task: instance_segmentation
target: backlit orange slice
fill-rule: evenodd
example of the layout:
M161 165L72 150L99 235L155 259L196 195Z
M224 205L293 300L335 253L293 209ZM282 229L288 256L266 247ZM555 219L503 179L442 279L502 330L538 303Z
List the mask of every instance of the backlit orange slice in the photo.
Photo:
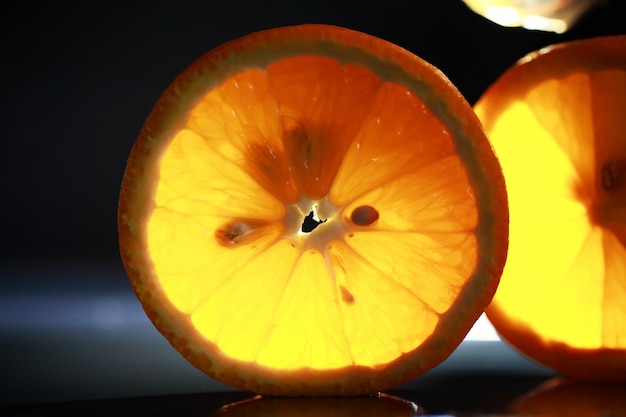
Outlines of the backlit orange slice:
M510 245L509 255L500 286L487 314L499 333L520 350L536 360L568 375L591 379L626 380L626 34L573 42L546 48L523 59L493 84L475 106L502 164L507 184L511 214Z
M276 395L335 395L373 392L408 381L437 365L457 346L493 296L506 257L508 212L504 184L499 164L470 106L439 71L400 47L362 33L332 26L306 25L259 32L228 43L206 54L181 74L160 98L143 128L128 161L119 203L119 228L121 252L130 280L150 319L178 351L209 376L236 387Z

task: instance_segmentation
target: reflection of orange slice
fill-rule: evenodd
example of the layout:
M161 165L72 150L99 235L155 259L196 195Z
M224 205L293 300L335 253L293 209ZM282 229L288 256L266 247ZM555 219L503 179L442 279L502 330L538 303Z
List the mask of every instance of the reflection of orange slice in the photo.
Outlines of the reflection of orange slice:
M487 315L502 336L533 359L569 375L593 379L626 380L626 35L573 42L548 48L526 57L493 84L475 106L501 161L507 183L511 213L510 250L502 280Z
M187 359L214 378L237 387L274 395L371 393L407 381L437 365L458 345L493 295L506 257L508 211L501 169L471 108L445 77L433 67L399 47L368 35L336 27L309 25L260 32L229 43L205 55L176 79L158 102L143 129L128 161L119 204L120 251L135 291L154 324Z
M346 397L323 397L313 398L301 397L297 398L257 397L224 406L214 414L215 416L232 417L255 417L259 416L272 417L361 417L408 417L424 415L424 411L414 403L400 398L382 394L377 395Z
M626 385L613 383L601 383L569 381L564 379L555 378L546 382L527 395L517 400L509 407L509 411L523 415L561 417L619 417L626 416Z

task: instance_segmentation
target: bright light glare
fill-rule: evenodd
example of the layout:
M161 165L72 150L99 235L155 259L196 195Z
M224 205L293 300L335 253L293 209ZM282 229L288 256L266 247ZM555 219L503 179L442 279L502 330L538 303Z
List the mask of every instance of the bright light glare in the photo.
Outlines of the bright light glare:
M568 25L566 21L558 19L553 19L540 16L525 16L522 22L522 26L528 29L534 30L551 31L557 33L564 33L568 29Z
M463 0L473 11L502 26L511 27L523 27L527 29L547 31L562 33L566 31L585 13L600 0L572 0L568 1L560 0Z
M519 26L522 21L522 17L516 9L512 7L487 7L485 11L485 17L503 26Z
M465 338L465 341L499 341L501 340L499 336L494 328L487 318L485 314L483 313L476 322Z

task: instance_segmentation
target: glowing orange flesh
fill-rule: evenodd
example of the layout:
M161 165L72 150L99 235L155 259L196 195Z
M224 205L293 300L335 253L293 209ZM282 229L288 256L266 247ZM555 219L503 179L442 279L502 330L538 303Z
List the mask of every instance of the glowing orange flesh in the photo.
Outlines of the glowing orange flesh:
M493 85L475 106L501 162L507 183L511 221L509 255L497 293L487 313L499 332L516 346L535 359L568 374L597 379L626 379L626 208L626 65L626 37L614 37L545 50L522 61Z
M608 78L619 81L612 88L626 88L626 73L612 71L592 75L574 74L564 78L546 81L532 89L524 99L513 104L496 122L490 135L502 163L508 185L511 216L510 249L503 281L497 292L496 302L519 317L538 333L582 348L615 347L626 348L626 265L626 250L621 240L623 235L626 188L619 192L621 171L606 174L612 155L626 155L626 133L616 129L601 137L597 132L592 103L599 101L598 108L605 108L601 95L592 99L592 84ZM626 115L626 100L615 109ZM554 294L559 294L558 308L554 308ZM532 292L532 303L522 295ZM600 185L604 174L604 184L610 181L609 187Z
M454 302L476 265L476 201L448 128L408 88L381 79L370 70L324 57L305 56L281 59L266 68L241 71L205 95L190 111L187 124L173 137L160 162L154 209L148 223L148 248L161 286L174 306L189 317L199 332L231 357L272 367L338 368L356 364L371 366L387 363L418 346L434 332L440 317ZM303 232L303 222L308 215L315 222L313 231ZM406 323L420 323L420 327L407 332Z

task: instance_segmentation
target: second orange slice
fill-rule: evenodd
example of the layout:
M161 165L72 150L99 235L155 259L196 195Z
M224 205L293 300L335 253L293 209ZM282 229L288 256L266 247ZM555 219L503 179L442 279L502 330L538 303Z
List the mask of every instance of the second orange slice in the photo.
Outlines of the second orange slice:
M626 381L626 122L626 34L573 41L548 47L524 57L494 82L477 103L475 108L499 156L507 182L511 216L509 255L499 288L486 314L502 337L531 358L566 375L585 379Z

